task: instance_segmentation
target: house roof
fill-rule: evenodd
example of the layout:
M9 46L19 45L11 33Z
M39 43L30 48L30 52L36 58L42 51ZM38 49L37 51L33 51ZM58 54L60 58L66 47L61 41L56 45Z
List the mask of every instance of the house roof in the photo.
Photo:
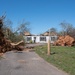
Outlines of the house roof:
M41 35L48 36L49 36L49 32L48 31L44 33ZM53 36L54 36L58 34L54 32L50 32L50 35Z
M34 36L36 35L29 33L31 32L24 32L24 35L27 36Z
M27 36L36 36L34 35L29 32L24 32L24 35ZM45 36L49 36L49 32L47 31L44 33L39 35ZM51 32L50 35L53 36L57 36L57 33L53 32ZM38 34L37 36L39 36Z
M24 35L27 36L31 36L31 33L29 32L24 32Z

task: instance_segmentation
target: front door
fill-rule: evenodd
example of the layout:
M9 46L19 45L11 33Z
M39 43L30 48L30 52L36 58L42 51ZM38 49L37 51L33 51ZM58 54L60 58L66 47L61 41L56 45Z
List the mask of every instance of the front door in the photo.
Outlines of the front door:
M36 37L34 37L34 43L36 43Z

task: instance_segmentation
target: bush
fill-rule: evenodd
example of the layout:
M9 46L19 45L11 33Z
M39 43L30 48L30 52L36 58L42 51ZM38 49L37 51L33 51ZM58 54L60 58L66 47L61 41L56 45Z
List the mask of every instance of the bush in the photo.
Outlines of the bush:
M33 43L32 39L31 41L30 39L30 43Z

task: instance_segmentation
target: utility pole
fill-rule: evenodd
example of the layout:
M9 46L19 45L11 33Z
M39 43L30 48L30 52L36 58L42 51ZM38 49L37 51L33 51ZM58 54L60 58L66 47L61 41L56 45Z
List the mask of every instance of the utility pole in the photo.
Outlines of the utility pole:
M48 48L47 55L50 55L50 48L51 50L50 45L50 28L49 30L49 35L48 44Z

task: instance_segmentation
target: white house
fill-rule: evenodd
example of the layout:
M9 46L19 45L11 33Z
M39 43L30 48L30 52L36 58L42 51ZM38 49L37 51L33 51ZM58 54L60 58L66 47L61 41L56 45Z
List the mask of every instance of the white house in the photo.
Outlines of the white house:
M47 43L50 38L50 42L53 43L57 40L57 34L53 33L50 34L50 36L49 36L49 32L45 32L44 34L38 35L33 35L28 32L25 32L25 34L24 38L27 44L28 43L32 43L30 42L37 43Z

